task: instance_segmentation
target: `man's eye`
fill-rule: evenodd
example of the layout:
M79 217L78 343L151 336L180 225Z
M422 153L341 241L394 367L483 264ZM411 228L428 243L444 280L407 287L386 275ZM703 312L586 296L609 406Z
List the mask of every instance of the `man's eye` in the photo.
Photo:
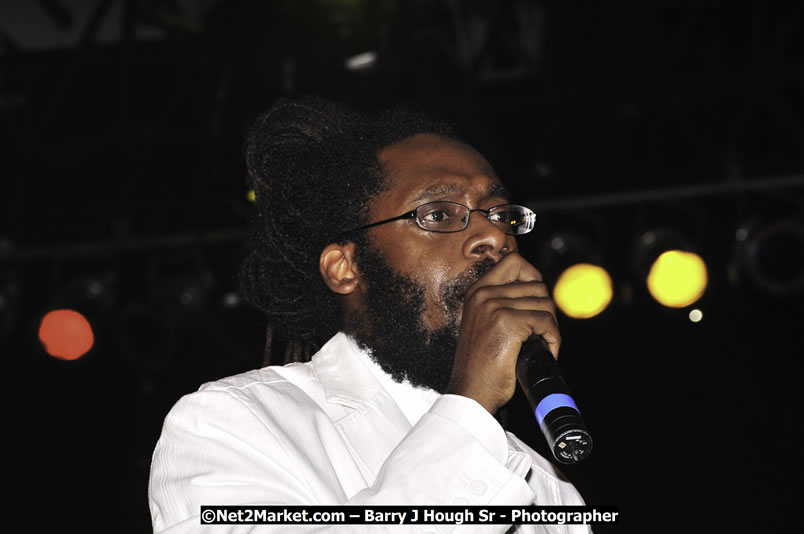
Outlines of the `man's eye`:
M500 222L507 223L511 221L511 215L508 211L502 210L496 212L491 215L490 219L494 222Z
M442 222L449 219L450 215L446 211L438 209L439 210L433 210L426 213L423 217L423 219L429 222Z

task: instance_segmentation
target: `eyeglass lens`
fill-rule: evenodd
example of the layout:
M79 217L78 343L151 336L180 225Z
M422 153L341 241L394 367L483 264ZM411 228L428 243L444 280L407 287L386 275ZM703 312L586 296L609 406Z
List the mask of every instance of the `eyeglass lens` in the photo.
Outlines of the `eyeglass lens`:
M421 206L417 209L416 216L417 223L422 229L438 232L455 232L467 228L470 212L469 208L459 204L450 202L433 202ZM493 208L488 215L488 219L507 234L517 235L526 233L533 229L535 216L530 210L521 206L510 205Z

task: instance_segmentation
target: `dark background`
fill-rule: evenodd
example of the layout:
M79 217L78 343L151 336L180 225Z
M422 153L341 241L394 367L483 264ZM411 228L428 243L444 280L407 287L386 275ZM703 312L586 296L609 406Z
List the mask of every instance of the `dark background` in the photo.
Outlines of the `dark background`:
M583 321L562 317L562 368L596 442L589 460L564 470L590 504L619 504L623 521L599 532L775 531L787 525L799 479L795 403L801 345L802 245L804 22L801 3L523 1L125 1L4 1L0 6L0 351L3 365L8 487L30 525L131 533L150 532L146 493L150 458L164 416L175 401L204 382L261 365L264 323L237 300L234 273L250 208L241 153L243 133L257 114L279 97L318 93L372 112L399 103L415 104L455 124L485 154L519 199L538 212L537 230L521 243L524 253L553 280L555 264L543 248L558 231L586 235L615 281L615 300L601 316ZM664 309L650 298L633 263L635 242L642 231L667 226L683 233L708 262L710 286L699 303L704 320L692 324L687 310ZM65 362L47 356L35 337L40 317L48 308L67 305L83 310L95 326L96 347L79 361ZM518 394L512 403L512 427L542 453L546 449ZM345 67L346 58L368 51L377 53L373 66L356 72ZM751 241L780 220L788 224L786 233ZM754 275L779 273L786 288L768 285ZM754 265L741 252L758 249Z

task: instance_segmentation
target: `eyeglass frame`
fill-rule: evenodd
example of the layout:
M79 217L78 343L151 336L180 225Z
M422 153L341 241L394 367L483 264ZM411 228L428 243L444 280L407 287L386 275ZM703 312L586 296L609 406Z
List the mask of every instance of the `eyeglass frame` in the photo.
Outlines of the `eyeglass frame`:
M471 212L483 212L488 218L493 210L510 206L515 206L523 209L530 213L535 219L536 215L529 207L516 204L502 204L486 209L477 208L473 209L457 202L444 200L437 200L424 203L418 206L412 210L398 216L368 224L363 226L342 232L344 234L350 233L378 226L399 220L408 219L413 219L417 226L425 231L440 233L454 233L461 232L467 229L469 225ZM438 203L444 203L457 205L467 209L466 221L464 227L458 230L435 230L423 227L419 224L417 214L418 210L425 206ZM521 234L516 234L505 232L508 235L524 235L532 231L532 227L530 230Z

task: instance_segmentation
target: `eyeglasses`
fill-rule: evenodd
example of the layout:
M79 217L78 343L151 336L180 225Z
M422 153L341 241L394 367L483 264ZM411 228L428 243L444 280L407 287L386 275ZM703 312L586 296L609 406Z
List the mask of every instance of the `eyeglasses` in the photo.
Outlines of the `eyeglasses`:
M404 214L356 228L345 233L361 230L404 219L414 219L417 225L424 230L443 233L459 232L465 230L469 226L470 213L475 212L481 212L485 214L489 221L505 233L511 235L520 235L528 233L534 228L536 214L527 207L512 204L496 206L486 210L482 209L471 209L459 203L448 201L437 201L424 204Z

